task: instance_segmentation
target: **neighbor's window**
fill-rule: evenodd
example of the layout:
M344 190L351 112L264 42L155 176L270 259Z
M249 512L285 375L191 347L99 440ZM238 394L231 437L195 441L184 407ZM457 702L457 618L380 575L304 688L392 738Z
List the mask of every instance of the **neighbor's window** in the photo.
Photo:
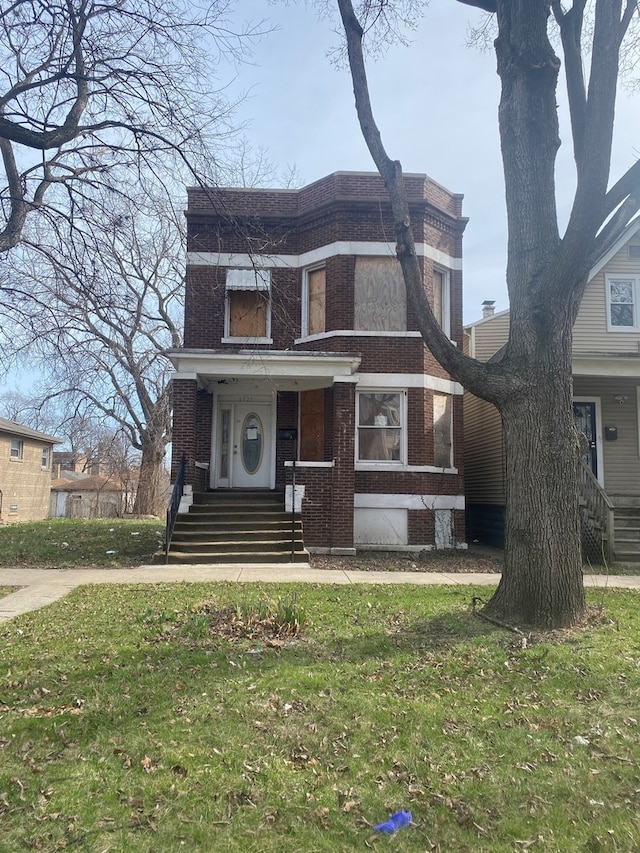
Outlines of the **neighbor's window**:
M309 270L306 274L306 333L309 335L319 334L326 331L326 269L324 267L312 270Z
M11 441L10 454L10 458L14 460L23 460L23 440L13 439Z
M448 395L433 394L433 427L434 449L434 466L441 468L450 468L452 464L452 398Z
M49 469L50 465L51 453L51 448L47 446L42 448L41 465L42 469Z
M357 393L357 460L371 462L403 462L404 426L405 419L404 408L405 392L362 392Z
M270 271L251 269L229 269L226 278L226 299L225 332L226 338L248 342L270 342L270 301L271 292Z
M619 278L607 277L607 285L609 329L616 330L634 329L637 323L635 302L636 280L632 277Z

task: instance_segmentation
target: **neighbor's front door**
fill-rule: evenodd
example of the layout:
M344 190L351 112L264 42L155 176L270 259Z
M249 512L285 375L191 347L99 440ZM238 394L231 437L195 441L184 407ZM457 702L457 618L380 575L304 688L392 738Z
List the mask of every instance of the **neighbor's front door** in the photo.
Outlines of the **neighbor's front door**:
M595 402L580 401L573 403L573 411L574 419L578 433L582 434L586 440L583 458L595 477L598 477L598 458L597 437L596 414L596 406Z
M268 488L271 484L272 439L271 432L271 406L267 404L246 402L240 402L219 409L219 450L219 466L217 482L218 486L230 486L234 488Z

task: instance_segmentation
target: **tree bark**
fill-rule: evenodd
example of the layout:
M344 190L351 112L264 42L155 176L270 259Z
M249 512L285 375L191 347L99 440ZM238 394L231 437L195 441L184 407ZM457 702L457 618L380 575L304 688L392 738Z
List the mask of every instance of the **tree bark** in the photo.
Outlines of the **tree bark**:
M163 515L165 504L163 498L161 485L165 448L164 443L147 442L143 444L141 461L139 473L139 478L133 512L137 515Z
M531 355L527 369L529 380L523 392L506 397L501 407L506 456L506 488L507 492L505 526L506 546L501 582L486 608L487 613L504 621L546 628L564 627L577 623L584 613L585 603L582 569L579 512L577 436L572 416L571 331L570 325L563 335L551 335L539 344Z

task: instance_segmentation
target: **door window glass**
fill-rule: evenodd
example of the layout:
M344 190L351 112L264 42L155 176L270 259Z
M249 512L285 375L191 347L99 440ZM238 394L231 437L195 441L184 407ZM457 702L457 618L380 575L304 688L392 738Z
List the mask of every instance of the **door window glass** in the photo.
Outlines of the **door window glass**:
M230 411L224 408L221 413L221 423L220 427L221 431L220 452L220 479L228 479L229 475L229 441L230 419Z
M241 440L242 450L241 455L242 461L245 471L249 474L254 474L260 467L262 459L264 441L263 440L263 428L262 423L259 417L256 413L248 413L244 419L241 431Z

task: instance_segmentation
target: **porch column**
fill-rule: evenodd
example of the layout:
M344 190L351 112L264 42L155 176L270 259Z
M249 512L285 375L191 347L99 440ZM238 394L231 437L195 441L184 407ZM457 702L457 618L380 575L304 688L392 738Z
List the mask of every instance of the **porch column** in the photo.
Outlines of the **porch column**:
M186 456L185 484L193 486L195 482L196 434L197 382L195 378L191 379L173 378L172 383L173 415L171 479L174 483L177 475L182 455Z
M331 553L343 553L350 554L355 552L354 541L355 441L355 382L351 381L344 382L336 381L333 387L334 408L333 413L333 446L334 454L333 489L331 515Z

